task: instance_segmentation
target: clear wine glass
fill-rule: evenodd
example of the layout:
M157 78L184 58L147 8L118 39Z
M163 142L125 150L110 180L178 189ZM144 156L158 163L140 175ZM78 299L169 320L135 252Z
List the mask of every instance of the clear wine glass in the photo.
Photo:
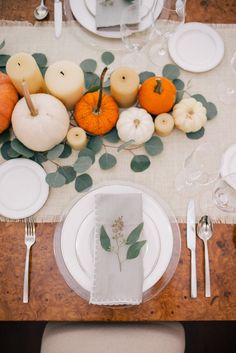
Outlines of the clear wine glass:
M214 186L213 193L213 199L214 203L221 211L230 212L236 212L236 173L232 173L228 175L220 175L219 179L217 181Z
M144 1L136 1L127 7L126 7L122 14L121 19L120 27L121 37L124 44L130 53L124 56L121 63L125 66L129 66L136 69L140 69L146 66L147 60L147 56L141 51L144 47L150 40L154 30L153 16L152 12L152 8L147 6Z
M186 0L163 0L163 5L162 9L156 18L156 11L153 11L153 15L154 19L153 20L155 28L155 32L157 36L155 36L155 44L151 46L149 53L150 59L155 65L162 66L167 63L168 59L167 41L173 33L175 33L180 26L184 23L185 19L185 10Z
M218 96L221 101L225 104L235 104L236 101L236 51L235 51L229 62L230 72L234 77L235 79L233 80L227 80L221 81L217 88L218 92Z

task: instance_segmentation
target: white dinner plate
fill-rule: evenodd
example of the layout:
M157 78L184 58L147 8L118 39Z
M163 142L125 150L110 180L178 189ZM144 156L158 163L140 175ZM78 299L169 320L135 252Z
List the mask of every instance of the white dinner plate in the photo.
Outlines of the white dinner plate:
M204 72L210 70L219 64L223 57L224 53L224 44L222 39L218 33L213 28L208 25L200 23L187 23L180 26L178 30L170 37L168 44L170 56L177 65L186 70L192 72Z
M173 252L174 237L172 226L169 218L166 212L162 206L154 196L135 184L117 182L100 186L95 188L77 201L69 210L66 214L61 226L59 226L55 234L54 243L55 256L60 270L67 282L74 290L77 283L83 292L77 291L82 296L88 299L92 284L93 256L94 230L95 221L94 214L94 195L98 193L142 193L144 230L144 236L147 240L147 244L144 256L144 276L143 293L151 288L162 276L166 270L170 262ZM71 282L72 277L74 283Z
M121 38L121 36L120 31L114 30L103 30L97 30L96 27L95 14L96 16L96 0L70 0L70 4L71 10L74 16L79 23L85 28L91 32L97 35L102 37L113 38ZM155 13L155 17L157 17L161 10L163 2L163 0L158 0L158 2ZM146 0L146 5L150 7L152 6L154 0Z
M233 144L225 151L223 155L221 164L220 173L223 177L230 175L232 175L227 178L227 183L230 184L236 191L236 180L235 176L236 170L236 144Z
M33 161L23 158L18 159L14 159L7 161L0 165L0 214L5 217L13 219L20 219L31 216L41 208L47 200L49 191L49 187L45 180L46 174L43 168Z

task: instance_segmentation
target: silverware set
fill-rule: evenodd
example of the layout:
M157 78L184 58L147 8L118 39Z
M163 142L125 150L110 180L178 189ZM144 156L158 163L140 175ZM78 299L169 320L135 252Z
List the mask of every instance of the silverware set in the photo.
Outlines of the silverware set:
M35 229L35 225L33 220L28 218L25 222L25 238L26 252L25 265L24 276L23 295L23 303L28 303L29 299L29 272L30 256L30 252L31 248L34 244L36 239Z
M204 242L205 272L205 297L211 297L210 273L208 247L207 241L210 239L213 233L213 225L209 216L206 215L201 218L196 227L195 213L195 209L194 200L190 200L188 204L187 213L187 246L191 252L191 297L196 299L197 295L197 284L196 261L196 233L200 239Z

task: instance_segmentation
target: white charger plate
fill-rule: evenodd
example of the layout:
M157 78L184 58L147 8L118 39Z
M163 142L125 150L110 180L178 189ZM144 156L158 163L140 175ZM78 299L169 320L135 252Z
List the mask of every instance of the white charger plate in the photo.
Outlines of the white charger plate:
M12 219L20 219L31 216L41 208L47 200L49 191L49 187L45 180L46 174L43 168L39 166L36 162L27 159L22 158L18 159L12 159L0 165L0 214L5 217Z
M70 2L71 11L78 22L85 28L91 32L97 35L102 37L113 38L121 38L121 36L120 31L111 30L111 31L107 30L103 31L104 30L97 30L96 25L95 19L96 11L96 0L69 0ZM163 0L158 0L158 2L155 13L156 18L159 14L163 5ZM150 7L152 6L154 0L145 0L145 4Z
M174 250L175 237L177 237L177 242L179 242L179 229L176 221L174 221L176 230L175 234L169 217L162 205L151 193L141 187L134 184L120 182L116 182L100 186L95 188L77 201L66 213L62 224L57 227L54 240L54 250L56 259L58 266L68 285L82 297L88 300L92 284L94 228L95 221L94 216L94 195L98 193L142 193L143 206L144 236L147 240L147 244L144 256L144 276L143 293L147 292L160 280L167 268L171 260ZM174 270L177 265L179 253L177 251L178 255L175 259ZM180 250L180 244L176 247Z
M222 60L224 53L224 44L222 39L218 33L213 28L208 25L200 23L187 23L180 26L176 32L171 36L168 42L169 53L174 62L179 66L184 69L191 72L205 72L210 70L217 66Z
M232 144L224 153L222 159L220 171L220 174L224 177L228 176L227 179L227 183L231 186L236 190L236 144Z

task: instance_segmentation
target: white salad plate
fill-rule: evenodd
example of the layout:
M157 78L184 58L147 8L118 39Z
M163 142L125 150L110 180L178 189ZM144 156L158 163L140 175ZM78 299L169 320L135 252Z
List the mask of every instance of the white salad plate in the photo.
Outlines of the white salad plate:
M19 159L14 159L7 161L0 165L0 214L5 217L12 219L20 219L31 216L41 208L47 200L49 192L49 187L45 180L46 174L43 168L39 166L36 162L27 159L21 158Z
M184 69L191 72L205 72L210 70L217 66L222 60L224 53L224 44L222 39L218 33L213 28L208 25L200 23L187 23L180 26L176 32L171 36L168 42L169 53L174 62L179 66Z
M227 183L231 185L236 191L236 144L233 144L225 151L223 155L221 164L220 173L223 177L230 176L228 177L227 178Z
M96 0L69 0L70 2L70 7L73 14L76 20L85 28L89 31L97 35L102 37L113 38L121 38L121 35L119 30L97 30L96 25L96 18L95 20L96 12ZM155 17L157 17L161 10L163 2L163 0L158 0L158 2L155 13ZM145 4L150 7L152 6L154 0L145 0Z
M147 241L145 248L143 261L144 265L144 276L143 291L144 293L153 287L162 277L171 261L176 241L175 237L179 238L179 231L177 223L173 215L170 220L169 214L168 214L159 199L148 191L135 184L120 182L106 183L93 189L84 196L75 202L64 215L62 223L56 229L54 240L54 250L56 259L58 266L68 285L82 297L88 300L92 285L93 257L94 231L95 222L94 207L94 195L100 193L110 193L114 194L129 193L141 193L143 205L144 237ZM175 258L175 262L179 260Z

